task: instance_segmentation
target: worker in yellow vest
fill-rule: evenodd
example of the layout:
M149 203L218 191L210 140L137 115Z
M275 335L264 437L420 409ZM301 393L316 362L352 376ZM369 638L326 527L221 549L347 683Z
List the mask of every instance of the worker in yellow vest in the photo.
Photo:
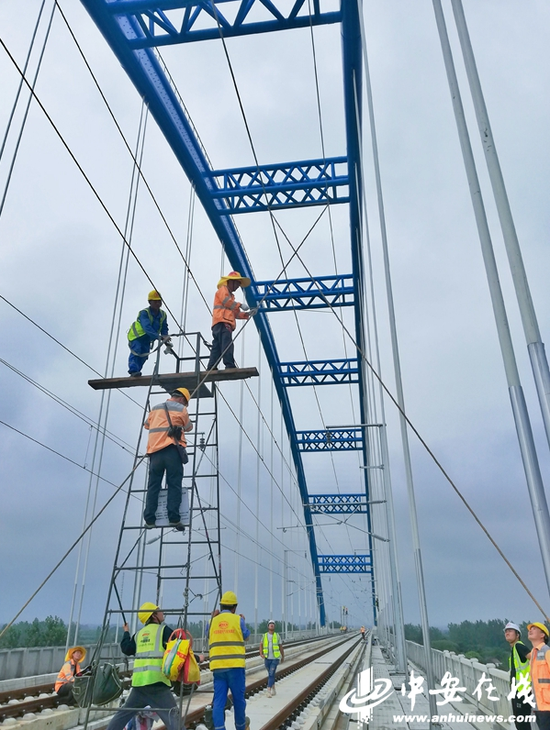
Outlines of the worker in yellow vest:
M215 730L225 730L225 712L228 690L232 693L234 710L235 730L245 730L249 725L249 721L245 714L246 709L245 688L245 641L250 635L243 614L236 615L237 597L233 591L227 591L221 596L220 609L213 612L208 632L209 640L209 666L213 674L214 696L212 706L212 717Z
M512 622L508 622L504 629L505 638L511 648L511 652L509 658L510 682L512 690L517 689L520 693L525 685L530 682L530 666L529 662L530 652L526 645L521 640L521 634L519 626ZM532 714L532 708L516 691L511 699L514 721L517 730L528 730L534 725L526 720L518 720L515 718L528 716Z
M137 318L128 331L128 343L130 350L128 365L129 375L133 377L140 376L142 368L149 356L151 348L156 340L160 340L168 345L172 342L168 334L167 317L166 312L161 309L162 299L158 291L154 290L148 294L148 307L139 312Z
M59 673L55 683L55 691L62 701L69 705L75 705L76 701L73 694L74 680L75 676L81 671L80 662L84 660L86 655L86 649L81 646L76 646L68 649L65 657L65 661Z
M145 602L139 609L138 616L144 626L131 638L128 624L124 624L124 633L121 643L122 652L126 655L135 657L132 678L132 688L126 702L110 721L107 730L122 730L127 724L141 709L148 707L160 717L168 730L180 730L180 720L178 708L174 696L171 691L171 682L162 671L163 653L173 631L164 622L164 614L156 604Z
M268 630L263 636L259 648L261 657L264 658L264 664L268 673L267 696L272 697L276 695L275 682L276 671L278 664L284 660L284 651L279 634L275 632L275 621L271 619L268 623Z

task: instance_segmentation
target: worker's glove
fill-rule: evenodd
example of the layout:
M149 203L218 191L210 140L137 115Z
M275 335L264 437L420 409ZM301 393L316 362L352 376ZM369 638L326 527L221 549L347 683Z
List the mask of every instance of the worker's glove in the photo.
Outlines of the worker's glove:
M240 306L241 311L246 312L248 312L250 309L249 305L245 302L243 302Z
M256 307L252 308L251 308L248 313L249 313L249 316L255 316L258 312L258 308Z
M161 342L167 345L171 345L171 339L169 335L161 335Z

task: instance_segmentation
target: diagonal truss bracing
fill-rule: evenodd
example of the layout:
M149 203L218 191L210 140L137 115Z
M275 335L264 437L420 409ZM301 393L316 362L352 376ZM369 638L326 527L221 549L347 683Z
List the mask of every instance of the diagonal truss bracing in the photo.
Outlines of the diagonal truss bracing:
M361 0L343 0L334 11L335 0L297 0L292 3L268 0L81 0L140 94L192 184L222 244L232 268L253 279L246 296L251 306L260 305L254 321L270 368L288 434L302 502L315 581L321 626L326 620L320 572L373 572L369 556L319 556L301 451L361 450L364 464L369 463L364 430L368 424L364 364L359 360L300 363L281 363L267 314L280 310L353 306L355 315L355 337L359 353L365 352L364 313L364 281L362 257L362 171L360 160L362 69L359 12ZM153 46L219 38L271 31L341 22L346 130L346 157L233 170L215 171L210 165L193 126ZM283 207L344 202L349 205L352 274L272 282L255 282L251 266L230 213L276 206ZM303 385L346 382L358 385L361 426L325 432L297 432L287 388L297 376ZM367 470L364 470L365 496L368 501L369 489ZM372 553L370 533L367 542ZM373 609L376 613L373 583ZM366 511L370 531L370 513ZM302 366L300 377L295 371Z

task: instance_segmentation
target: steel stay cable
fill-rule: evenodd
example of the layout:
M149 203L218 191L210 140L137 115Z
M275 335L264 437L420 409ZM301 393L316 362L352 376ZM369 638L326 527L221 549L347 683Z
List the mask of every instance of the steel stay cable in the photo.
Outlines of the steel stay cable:
M327 305L335 316L355 347L364 362L411 429L450 485L456 493L479 526L535 604L543 614L550 624L550 619L546 613L491 535L436 456L409 418L374 367L359 346L353 335L338 314L329 301L325 298ZM311 273L302 258L297 254L308 275L315 281ZM317 287L322 295L320 287Z
M146 278L154 289L158 289L138 257L125 237L123 232L116 221L109 209L83 168L58 128L27 79L14 58L3 39L0 36L0 45L20 75L57 136L89 187L96 199L107 216ZM177 325L178 321L169 307L164 301L166 308L172 317Z
M65 23L74 42L80 54L113 121L138 171L139 175L143 182L167 230L183 261L188 274L192 279L209 312L211 312L210 307L197 281L194 276L186 258L180 248L175 235L172 230L143 172L140 164L137 160L117 120L85 55L58 1L54 0L60 14ZM175 316L173 320L177 323Z
M118 485L114 493L109 498L81 534L73 543L31 596L12 619L0 632L0 638L5 634L8 629L12 626L20 615L54 574L99 518L122 489L126 483L133 475L140 464L146 458L145 455L139 458L129 474L120 485Z

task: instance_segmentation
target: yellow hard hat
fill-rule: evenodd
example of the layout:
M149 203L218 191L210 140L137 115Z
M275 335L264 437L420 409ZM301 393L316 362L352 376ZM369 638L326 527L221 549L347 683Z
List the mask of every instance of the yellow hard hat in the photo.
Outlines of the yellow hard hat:
M549 629L542 623L538 622L534 622L527 625L528 630L532 628L532 627L536 627L540 629L546 636L547 637L549 637L550 635Z
M217 285L217 289L224 285L229 281L238 281L240 286L243 288L250 286L251 282L250 278L240 275L240 273L236 271L231 271L227 276L223 276L219 281Z
M144 625L149 620L155 611L159 610L159 606L153 603L149 602L144 602L140 607L138 614L139 619Z
M173 395L178 394L186 398L186 399L189 404L190 398L190 394L188 389L183 387L181 388L177 388L173 393Z
M84 647L79 645L80 646L76 646L69 648L65 657L65 661L70 661L74 652L78 650L82 653L82 658L81 656L80 662L84 660L87 652L85 648Z
M162 298L159 292L155 290L153 290L149 293L148 297L148 301L162 301Z
M236 605L238 602L236 594L232 591L226 591L221 598L220 603L224 605Z

